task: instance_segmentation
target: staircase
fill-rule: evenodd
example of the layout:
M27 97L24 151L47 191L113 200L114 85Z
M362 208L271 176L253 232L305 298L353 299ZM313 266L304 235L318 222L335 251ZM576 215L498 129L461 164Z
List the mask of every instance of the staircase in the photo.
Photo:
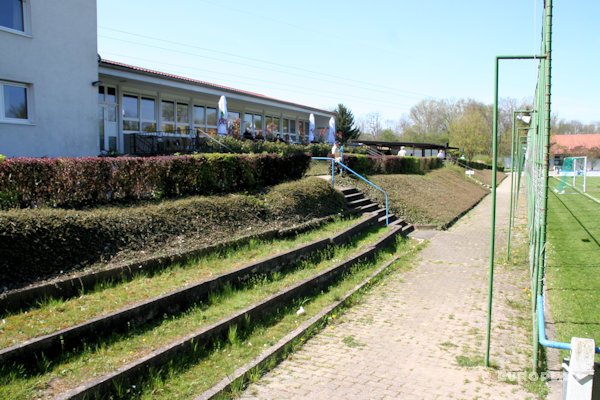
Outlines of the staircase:
M347 207L352 211L362 213L375 213L379 216L378 223L384 225L386 224L385 208L382 208L376 203L364 196L362 192L355 188L338 188L343 194L345 198ZM388 217L389 226L392 227L397 226L401 227L401 235L405 236L414 231L416 227L402 219L400 219L394 214L389 214Z

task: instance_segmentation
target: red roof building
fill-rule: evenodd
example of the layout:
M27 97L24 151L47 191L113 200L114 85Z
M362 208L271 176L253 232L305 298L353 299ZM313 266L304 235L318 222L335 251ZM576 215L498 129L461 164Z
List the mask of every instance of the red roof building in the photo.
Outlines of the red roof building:
M598 152L600 149L600 134L574 134L572 135L555 135L551 136L551 153L557 155L562 155L566 156L571 155L584 155L595 148Z

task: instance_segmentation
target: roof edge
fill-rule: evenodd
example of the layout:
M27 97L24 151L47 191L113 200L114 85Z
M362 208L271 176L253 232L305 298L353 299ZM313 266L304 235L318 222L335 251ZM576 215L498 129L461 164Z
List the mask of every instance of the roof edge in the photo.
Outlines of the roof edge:
M309 111L313 111L333 116L338 114L334 111L330 111L283 100L252 92L215 84L186 77L141 67L134 66L116 61L104 59L99 56L98 61L99 66L137 73L142 73L147 75L190 84L196 86L219 90L226 92L247 96L259 99L267 100L291 106L304 108Z

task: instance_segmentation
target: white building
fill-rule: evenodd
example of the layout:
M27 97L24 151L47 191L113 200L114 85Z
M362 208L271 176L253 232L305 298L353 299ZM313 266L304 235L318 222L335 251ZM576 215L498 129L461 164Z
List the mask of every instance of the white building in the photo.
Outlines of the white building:
M8 156L77 156L98 154L97 89L90 83L98 79L96 19L96 1L66 0L0 0L0 154Z
M260 95L160 72L100 59L97 53L97 31L96 2L92 0L0 0L0 154L12 157L24 156L37 157L94 156L109 150L125 153L147 154L190 150L197 135L216 133L217 103L222 94L227 97L229 132L238 136L247 126L255 133L270 137L278 133L293 143L307 138L309 114L314 114L316 123L315 136L320 128L326 128L333 112L300 105Z

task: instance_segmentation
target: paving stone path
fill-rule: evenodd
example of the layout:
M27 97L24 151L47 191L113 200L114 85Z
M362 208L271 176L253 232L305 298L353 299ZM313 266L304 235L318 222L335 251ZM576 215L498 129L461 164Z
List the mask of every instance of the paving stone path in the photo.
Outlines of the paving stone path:
M519 399L536 398L519 384L510 383L502 377L510 377L509 373L522 372L530 363L530 334L525 329L530 311L513 306L519 301L527 303L527 266L517 267L504 266L503 259L497 261L491 359L496 368L483 368L485 343L491 207L491 196L487 196L481 203L446 232L416 232L415 237L429 240L411 271L392 273L365 296L360 304L336 318L320 333L311 339L294 355L280 364L241 394L241 399ZM505 179L498 189L497 248L501 250L506 237L510 184L510 179ZM518 324L519 316L524 313L525 323Z

